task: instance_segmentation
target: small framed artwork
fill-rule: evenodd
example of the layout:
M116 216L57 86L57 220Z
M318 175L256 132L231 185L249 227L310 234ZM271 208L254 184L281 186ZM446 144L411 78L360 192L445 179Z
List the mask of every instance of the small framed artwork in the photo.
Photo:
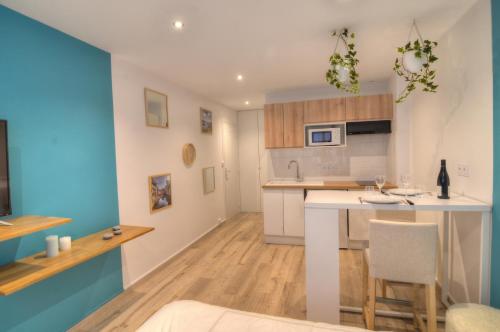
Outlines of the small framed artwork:
M213 167L206 167L208 168L203 168L202 172L203 178L203 186L204 194L207 194L212 192L215 191L215 168Z
M211 111L201 108L200 109L200 114L201 128L201 132L204 133L208 134L212 134L212 126L213 116Z
M171 174L161 174L159 175L154 175L149 177L149 188L150 210L151 213L160 211L171 206L172 204L171 178Z
M168 128L169 124L168 113L168 99L167 95L161 93L147 88L144 89L145 105L146 125L151 127Z

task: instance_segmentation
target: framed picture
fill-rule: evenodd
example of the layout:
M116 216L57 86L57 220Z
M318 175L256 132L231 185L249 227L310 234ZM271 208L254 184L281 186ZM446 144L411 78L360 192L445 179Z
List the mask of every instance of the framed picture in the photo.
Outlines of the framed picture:
M213 116L211 111L201 108L200 109L201 133L202 132L203 133L212 134L212 126Z
M147 88L144 89L145 105L146 125L153 127L168 128L169 124L168 117L168 100L167 95L161 93Z
M154 175L149 177L149 188L150 210L151 213L160 211L171 206L172 204L171 179L171 174L161 174L159 175Z
M203 186L204 194L207 194L212 192L215 191L215 168L213 167L202 168L203 182Z

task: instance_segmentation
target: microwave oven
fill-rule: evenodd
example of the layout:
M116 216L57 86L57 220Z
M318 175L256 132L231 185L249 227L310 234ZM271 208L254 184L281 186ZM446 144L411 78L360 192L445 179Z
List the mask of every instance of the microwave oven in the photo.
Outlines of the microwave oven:
M317 128L311 127L313 128L307 128L307 146L335 146L342 145L341 134L341 127L324 127L320 128L316 127Z

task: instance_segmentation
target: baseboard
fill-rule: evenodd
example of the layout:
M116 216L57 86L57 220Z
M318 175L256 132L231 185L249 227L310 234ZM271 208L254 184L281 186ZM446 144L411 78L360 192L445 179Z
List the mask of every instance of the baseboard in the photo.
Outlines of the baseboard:
M151 273L162 265L166 263L173 258L181 253L193 244L205 236L216 228L218 227L226 221L226 219L225 218L220 221L217 221L217 223L199 236L189 243L168 257L164 260L153 267L137 278L127 286L123 286L124 290L125 290L132 286Z
M264 235L264 242L270 244L277 244L298 245L304 245L304 238L302 237L284 236L280 236Z

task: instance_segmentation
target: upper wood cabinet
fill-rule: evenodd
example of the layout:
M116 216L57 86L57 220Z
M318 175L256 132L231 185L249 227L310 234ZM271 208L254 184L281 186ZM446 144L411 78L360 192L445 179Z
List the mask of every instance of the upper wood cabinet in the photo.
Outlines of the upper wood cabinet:
M283 110L283 104L269 104L264 106L264 122L265 144L265 148L279 148L284 147L283 118L284 117Z
M346 121L359 120L371 120L392 119L393 115L393 99L391 94L386 94L382 95L346 97Z
M292 103L274 104L265 105L264 112L265 146L267 148L304 147L304 102L290 102Z
M336 98L332 99L314 100L304 102L305 103L304 123L315 123L336 122L345 121L346 117L346 107L345 98Z
M393 113L393 101L391 93L386 95L363 96L295 102L271 104L264 105L264 112L265 148L299 148L304 147L304 124L368 120L373 120L392 119Z
M293 102L289 103L283 104L283 117L284 147L304 147L304 102Z

